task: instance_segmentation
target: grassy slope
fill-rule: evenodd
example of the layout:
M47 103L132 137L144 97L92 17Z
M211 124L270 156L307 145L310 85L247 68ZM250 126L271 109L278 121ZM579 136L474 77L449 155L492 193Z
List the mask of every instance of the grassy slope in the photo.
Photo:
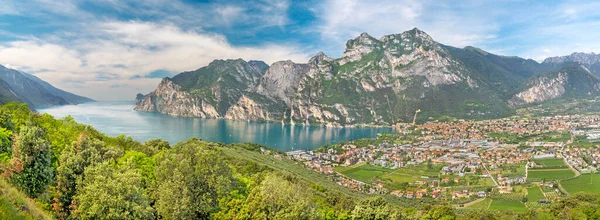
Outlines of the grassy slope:
M25 195L9 184L2 178L0 178L0 191L2 191L2 195L0 198L0 219L52 219L52 217L41 208L36 205L35 201L29 198Z
M359 200L374 196L361 193L337 184L331 180L325 175L317 173L301 166L294 163L296 162L283 158L280 160L268 155L265 155L259 152L244 149L236 147L218 147L225 154L231 157L247 160L258 164L266 166L278 172L285 174L291 174L302 180L321 186L330 191L339 193ZM402 207L421 207L427 204L433 204L436 202L431 199L423 199L417 200L397 197L390 195L382 195L386 200L392 204Z
M281 173L288 174L292 174L303 180L320 185L327 188L344 194L350 196L365 197L366 195L357 192L342 186L341 186L330 180L325 176L294 164L294 162L285 158L281 160L277 159L272 156L265 155L259 152L251 151L239 148L227 147L219 147L226 155L237 158L248 160L258 164L266 166Z

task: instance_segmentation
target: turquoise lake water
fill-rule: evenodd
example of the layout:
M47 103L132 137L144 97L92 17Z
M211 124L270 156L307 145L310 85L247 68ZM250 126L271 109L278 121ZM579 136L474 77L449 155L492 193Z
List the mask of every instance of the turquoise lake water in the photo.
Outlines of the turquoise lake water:
M138 112L133 110L133 103L127 102L97 102L40 109L36 110L41 113L47 113L59 118L70 115L80 123L91 125L108 135L115 136L121 134L125 134L135 139L143 142L153 138L162 138L173 144L194 137L209 141L226 143L243 142L251 142L261 144L284 151L299 150L308 150L317 148L325 144L367 137L374 137L379 133L392 132L391 128L330 128L323 126L282 125L281 123L265 123L216 119L208 119L176 117L156 113Z

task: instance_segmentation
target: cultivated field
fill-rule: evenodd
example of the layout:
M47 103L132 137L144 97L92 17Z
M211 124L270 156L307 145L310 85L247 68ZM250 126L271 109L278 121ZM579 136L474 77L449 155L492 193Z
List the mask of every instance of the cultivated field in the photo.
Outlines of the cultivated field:
M564 160L559 158L553 158L549 159L542 159L534 160L535 163L544 166L542 167L553 168L559 168L563 167L564 168L568 167L564 162Z
M523 212L527 211L526 205L521 202L517 201L506 200L502 200L494 199L489 207L489 210L497 210L502 211L509 210L515 212Z
M532 202L536 202L542 199L546 199L546 198L543 193L539 187L540 186L535 186L527 189L527 196L528 200Z
M379 167L381 166L377 166L365 164L358 166L349 168L345 167L336 168L336 172L337 171L353 179L358 180L362 182L370 183L374 181L374 178L393 172L395 170Z
M488 210L489 209L491 202L492 204L492 199L488 198L487 198L483 200L470 206L466 207L468 209Z
M556 180L567 179L572 177L576 174L573 171L567 168L564 168L560 169L530 169L528 175L528 181L531 182L545 181Z
M581 192L585 192L600 193L600 174L588 174L584 174L574 179L563 181L561 181L561 184L565 190L572 194L575 193Z

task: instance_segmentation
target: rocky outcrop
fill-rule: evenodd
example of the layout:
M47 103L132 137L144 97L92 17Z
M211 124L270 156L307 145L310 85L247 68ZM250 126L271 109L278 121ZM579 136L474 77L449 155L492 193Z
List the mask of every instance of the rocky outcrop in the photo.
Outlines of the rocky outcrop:
M230 108L225 115L225 119L239 120L262 121L272 121L273 119L268 109L251 99L246 96L242 96L238 102Z
M552 72L537 76L529 80L527 89L516 94L509 101L510 106L515 106L525 104L540 103L546 101L563 97L576 98L582 98L600 95L600 81L582 64L571 64L564 67L559 72Z
M289 60L287 61L280 61L272 64L263 77L256 90L257 93L273 99L282 99L286 104L291 105L291 101L297 89L298 84L307 72L309 68L309 64L296 64ZM314 62L317 62L316 57Z
M181 86L175 84L170 78L164 78L158 86L156 90L142 98L138 105L134 109L138 111L155 112L176 116L198 117L205 118L218 118L220 115L215 108L215 107L203 100L194 96L188 92L181 90Z
M541 77L529 88L519 93L515 94L513 98L509 101L510 105L514 106L524 104L538 103L557 98L562 96L565 92L565 85L568 80L567 74L563 73L558 73L558 77L552 78L545 76Z
M135 105L139 105L142 101L144 97L144 95L140 93L139 92L136 96L135 101L134 99Z

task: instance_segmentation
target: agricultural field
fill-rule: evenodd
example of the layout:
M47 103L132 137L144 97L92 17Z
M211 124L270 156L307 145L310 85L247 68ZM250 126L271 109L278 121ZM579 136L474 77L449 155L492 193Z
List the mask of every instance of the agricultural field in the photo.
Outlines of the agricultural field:
M533 187L527 189L527 196L528 200L532 202L536 202L543 199L547 199L546 198L538 185Z
M488 210L493 210L504 211L509 210L515 212L526 212L527 210L525 204L519 201L505 200L494 199L490 205Z
M564 189L571 194L577 193L580 192L585 192L600 193L600 174L585 174L583 175L582 175L577 178L569 180L561 181L561 184Z
M491 202L492 204L492 199L488 198L485 198L485 199L481 201L470 206L466 207L466 209L487 210L489 209Z
M525 163L521 163L523 164L504 164L498 167L498 169L493 170L492 173L500 173L505 177L514 177L525 176L526 172Z
M428 180L421 177L432 177L437 178L441 171L441 167L435 166L429 167L425 165L415 166L404 168L397 169L390 173L385 174L381 176L377 177L377 181L382 183L391 189L398 189L406 187L406 183L410 183L419 180L425 181Z
M534 160L535 163L544 167L549 168L565 168L569 167L565 164L563 159L561 158L551 158L549 159L540 159Z
M336 171L340 172L348 177L362 182L371 183L375 180L374 178L393 172L394 170L372 165L366 164L362 165L348 168L349 167L342 167L336 168Z
M528 177L527 181L530 182L546 181L555 180L567 179L572 177L576 174L573 171L567 168L563 168L565 169L529 169Z
M362 164L349 167L337 167L334 169L350 178L368 183L378 182L393 190L403 188L407 186L407 183L411 183L417 180L427 180L421 177L436 177L439 175L441 168L436 166L430 167L424 165L420 166L413 166L405 168L401 168L395 170L378 166L366 164Z

